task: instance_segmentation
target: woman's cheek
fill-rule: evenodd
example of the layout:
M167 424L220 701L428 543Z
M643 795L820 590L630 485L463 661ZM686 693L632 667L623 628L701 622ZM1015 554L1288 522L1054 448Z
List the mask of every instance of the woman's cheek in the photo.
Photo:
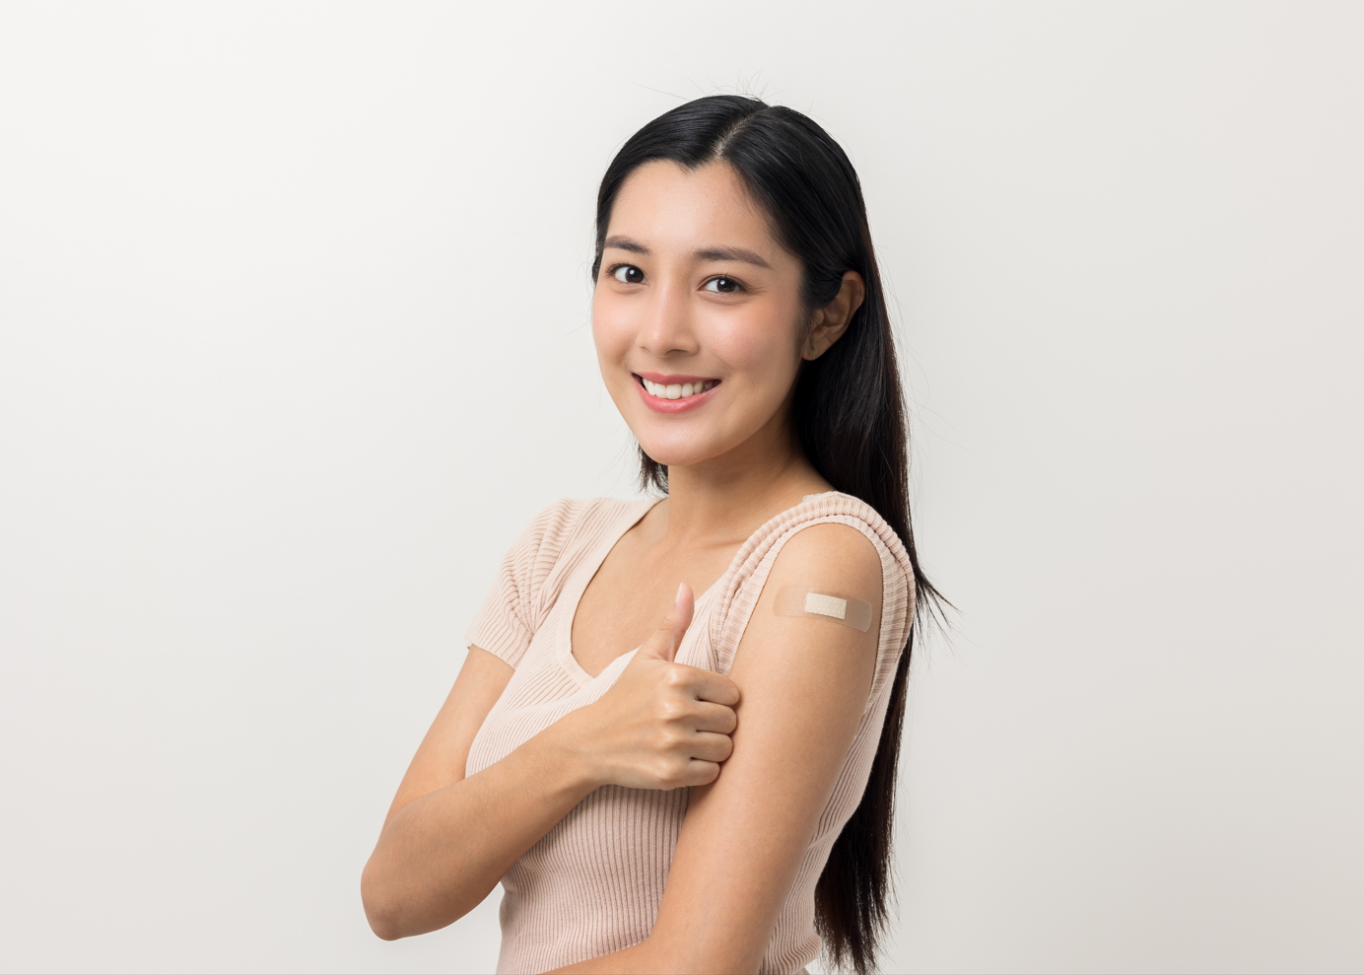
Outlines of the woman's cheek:
M798 338L789 323L769 314L728 322L726 328L715 330L715 356L728 364L734 373L743 375L749 388L765 399L771 398L778 402L784 399L795 374L799 359Z
M632 336L627 325L611 306L610 301L594 301L592 315L592 335L602 370L609 377L613 375L612 367L620 364L630 349Z

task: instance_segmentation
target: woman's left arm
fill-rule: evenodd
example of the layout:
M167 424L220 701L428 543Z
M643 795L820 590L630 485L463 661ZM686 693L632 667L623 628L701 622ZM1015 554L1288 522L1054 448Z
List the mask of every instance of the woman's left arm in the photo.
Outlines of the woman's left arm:
M838 524L821 524L802 530L785 545L775 563L740 644L730 675L742 691L732 753L714 784L694 789L655 925L647 940L629 948L557 970L563 972L756 972L761 962L774 926L849 749L867 701L876 662L882 592L882 566L876 550L859 530ZM788 586L859 596L872 604L872 621L866 632L814 616L775 616L775 595Z

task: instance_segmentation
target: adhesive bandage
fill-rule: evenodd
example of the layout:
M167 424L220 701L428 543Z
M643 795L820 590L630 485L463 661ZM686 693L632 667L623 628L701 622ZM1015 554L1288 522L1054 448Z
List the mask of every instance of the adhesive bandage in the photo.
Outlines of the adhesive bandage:
M872 608L869 602L852 597L829 594L810 589L784 588L777 593L774 609L777 616L814 616L838 622L864 632L869 628L872 616Z

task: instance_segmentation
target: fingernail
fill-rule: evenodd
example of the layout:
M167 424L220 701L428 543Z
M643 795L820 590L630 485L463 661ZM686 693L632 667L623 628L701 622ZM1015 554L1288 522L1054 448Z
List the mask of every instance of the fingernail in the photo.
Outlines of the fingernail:
M675 594L675 603L679 602L685 583L680 583L678 589Z

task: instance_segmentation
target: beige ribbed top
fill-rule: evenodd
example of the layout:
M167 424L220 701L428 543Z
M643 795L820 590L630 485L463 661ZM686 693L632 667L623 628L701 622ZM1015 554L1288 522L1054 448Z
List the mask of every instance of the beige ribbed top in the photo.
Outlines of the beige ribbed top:
M541 972L622 949L645 940L654 923L691 790L657 791L607 786L594 791L514 864L503 880L499 973ZM579 599L613 545L656 501L562 500L541 512L512 547L483 606L467 634L468 642L495 654L515 670L473 742L466 767L469 776L484 769L569 712L594 702L615 682L634 652L620 656L593 679L571 654L570 633ZM862 720L771 936L760 971L797 973L818 956L821 943L814 929L814 889L833 843L864 792L887 706L889 689L911 622L914 593L910 565L899 538L871 507L848 495L832 492L811 496L770 520L747 540L721 579L697 599L694 620L676 655L676 661L728 674L743 632L779 551L796 532L819 523L841 523L862 531L879 552L883 569L883 609L875 674Z

